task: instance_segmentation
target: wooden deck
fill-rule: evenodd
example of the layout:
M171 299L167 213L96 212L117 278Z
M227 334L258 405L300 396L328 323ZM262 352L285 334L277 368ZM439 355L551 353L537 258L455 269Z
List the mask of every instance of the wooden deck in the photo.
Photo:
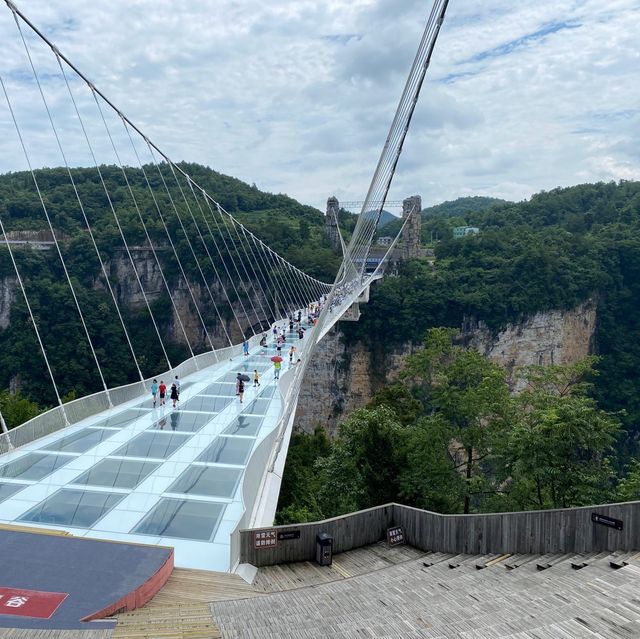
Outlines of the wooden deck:
M385 541L379 543L345 552L334 556L332 565L323 567L313 562L304 562L278 565L260 568L253 584L254 589L259 592L267 593L283 591L337 581L379 570L423 556L424 552L409 546L388 547Z
M113 630L42 630L11 628L0 628L0 639L111 639L113 635Z
M118 624L113 634L113 639L217 639L222 636L212 617L209 603L231 599L240 599L259 595L252 587L236 575L176 568L162 590L148 603L142 608L115 616Z

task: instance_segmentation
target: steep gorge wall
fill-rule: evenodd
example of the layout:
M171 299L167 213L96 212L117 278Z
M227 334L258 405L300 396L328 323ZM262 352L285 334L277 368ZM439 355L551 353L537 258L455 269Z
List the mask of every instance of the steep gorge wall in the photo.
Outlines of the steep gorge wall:
M299 431L310 432L319 424L331 435L336 435L338 423L350 412L366 405L381 386L394 380L402 365L403 358L419 349L421 345L409 343L385 355L383 361L374 361L370 349L360 342L350 347L346 346L338 325L337 329L332 330L321 343L308 367L299 398L295 426ZM577 362L593 352L597 313L597 304L593 299L569 311L554 310L538 313L514 324L510 324L498 333L491 332L482 322L467 320L462 328L460 342L469 348L473 348L507 369L510 381L513 386L513 373L519 368L533 364L561 364Z
M223 282L215 281L207 282L212 295L199 277L189 282L190 292L184 279L179 273L173 273L163 265L163 271L170 287L173 304L167 302L162 316L156 318L166 331L166 340L186 344L185 333L192 348L197 351L206 350L210 348L202 323L193 301L195 299L215 348L228 347L227 333L234 344L242 342L242 334L238 325L228 307L220 302L226 301ZM158 263L151 250L145 247L131 247L131 254L138 277L133 272L130 259L124 250L118 251L105 265L119 306L136 312L146 309L146 300L152 306L161 299L167 299L167 292ZM21 296L18 281L13 272L0 273L0 330L9 327L11 308L17 296ZM97 273L92 282L93 288L101 290L110 297L101 273ZM245 331L247 321L240 305L236 300L233 307ZM268 308L266 301L260 298L256 307L262 319L262 307ZM34 242L40 238L39 232L25 232L20 237L20 242L29 233L35 236L29 240ZM219 321L211 297L216 301L223 318L224 325ZM258 319L251 309L249 320L257 326ZM155 249L162 262L163 248ZM138 278L144 290L142 294Z

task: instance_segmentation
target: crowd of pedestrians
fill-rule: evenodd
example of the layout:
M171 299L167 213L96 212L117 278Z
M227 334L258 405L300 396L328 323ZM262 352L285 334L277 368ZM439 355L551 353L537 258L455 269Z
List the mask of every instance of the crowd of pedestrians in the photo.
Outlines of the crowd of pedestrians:
M296 337L300 340L304 339L305 328L302 323L303 311L299 310L288 317L288 321L281 326L275 324L272 329L272 342L275 349L275 355L270 358L273 363L274 379L279 380L283 365L283 348L287 343L287 338L291 339ZM180 378L176 374L169 388L163 379L153 379L150 389L152 397L153 408L166 405L166 399L168 395L174 409L178 407L180 399ZM244 396L246 389L246 383L253 381L253 389L259 388L261 376L259 370L254 368L252 377L238 372L236 377L235 392L240 403L244 403ZM306 317L309 327L316 324L326 300L324 295L320 300L309 304L306 310ZM292 343L287 350L289 367L295 366L301 363L301 359L298 355L298 347ZM336 294L331 303L331 309L339 304L350 292L346 286L336 290ZM262 356L269 356L269 347L267 333L263 333L259 342ZM249 342L246 338L242 344L242 352L245 357L249 356Z

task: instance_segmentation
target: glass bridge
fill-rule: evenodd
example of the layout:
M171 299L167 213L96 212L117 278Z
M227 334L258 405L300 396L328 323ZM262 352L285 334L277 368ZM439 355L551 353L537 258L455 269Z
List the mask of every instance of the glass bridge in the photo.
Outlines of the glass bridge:
M166 405L153 408L151 396L140 398L25 445L0 457L0 523L67 530L75 536L174 546L176 566L223 571L230 569L230 536L244 512L242 485L246 466L253 450L278 426L282 405L270 358L275 352L275 346L253 348L248 356L239 356L188 376L182 383L178 409L173 409L169 398ZM238 372L249 375L242 405L235 393L235 380ZM288 332L283 354L282 373L289 367L287 351L298 337ZM253 370L260 372L260 387L253 388Z

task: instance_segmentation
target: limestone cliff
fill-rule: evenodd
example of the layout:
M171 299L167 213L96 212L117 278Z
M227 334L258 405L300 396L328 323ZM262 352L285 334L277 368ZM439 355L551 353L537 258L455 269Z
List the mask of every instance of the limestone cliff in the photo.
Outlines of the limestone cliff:
M509 375L509 381L513 383L513 374L517 369L534 364L538 365L565 364L576 362L593 353L594 347L593 341L596 325L596 301L592 299L569 311L554 310L536 314L516 324L510 324L503 330L496 334L491 331L481 322L471 320L464 323L461 339L467 347L474 348L491 360L506 368Z
M367 404L381 384L393 381L401 367L403 358L421 346L417 344L406 344L400 349L385 355L383 361L374 362L370 351L365 344L359 343L352 347L346 347L338 326L322 342L307 370L305 382L300 394L295 426L298 430L310 432L319 424L332 435L336 433L337 425L346 414ZM510 382L516 369L531 364L559 364L577 362L593 352L597 304L593 299L569 311L554 310L537 313L517 323L507 325L501 332L494 333L481 322L470 319L465 320L459 341L469 348L474 348L508 370Z

